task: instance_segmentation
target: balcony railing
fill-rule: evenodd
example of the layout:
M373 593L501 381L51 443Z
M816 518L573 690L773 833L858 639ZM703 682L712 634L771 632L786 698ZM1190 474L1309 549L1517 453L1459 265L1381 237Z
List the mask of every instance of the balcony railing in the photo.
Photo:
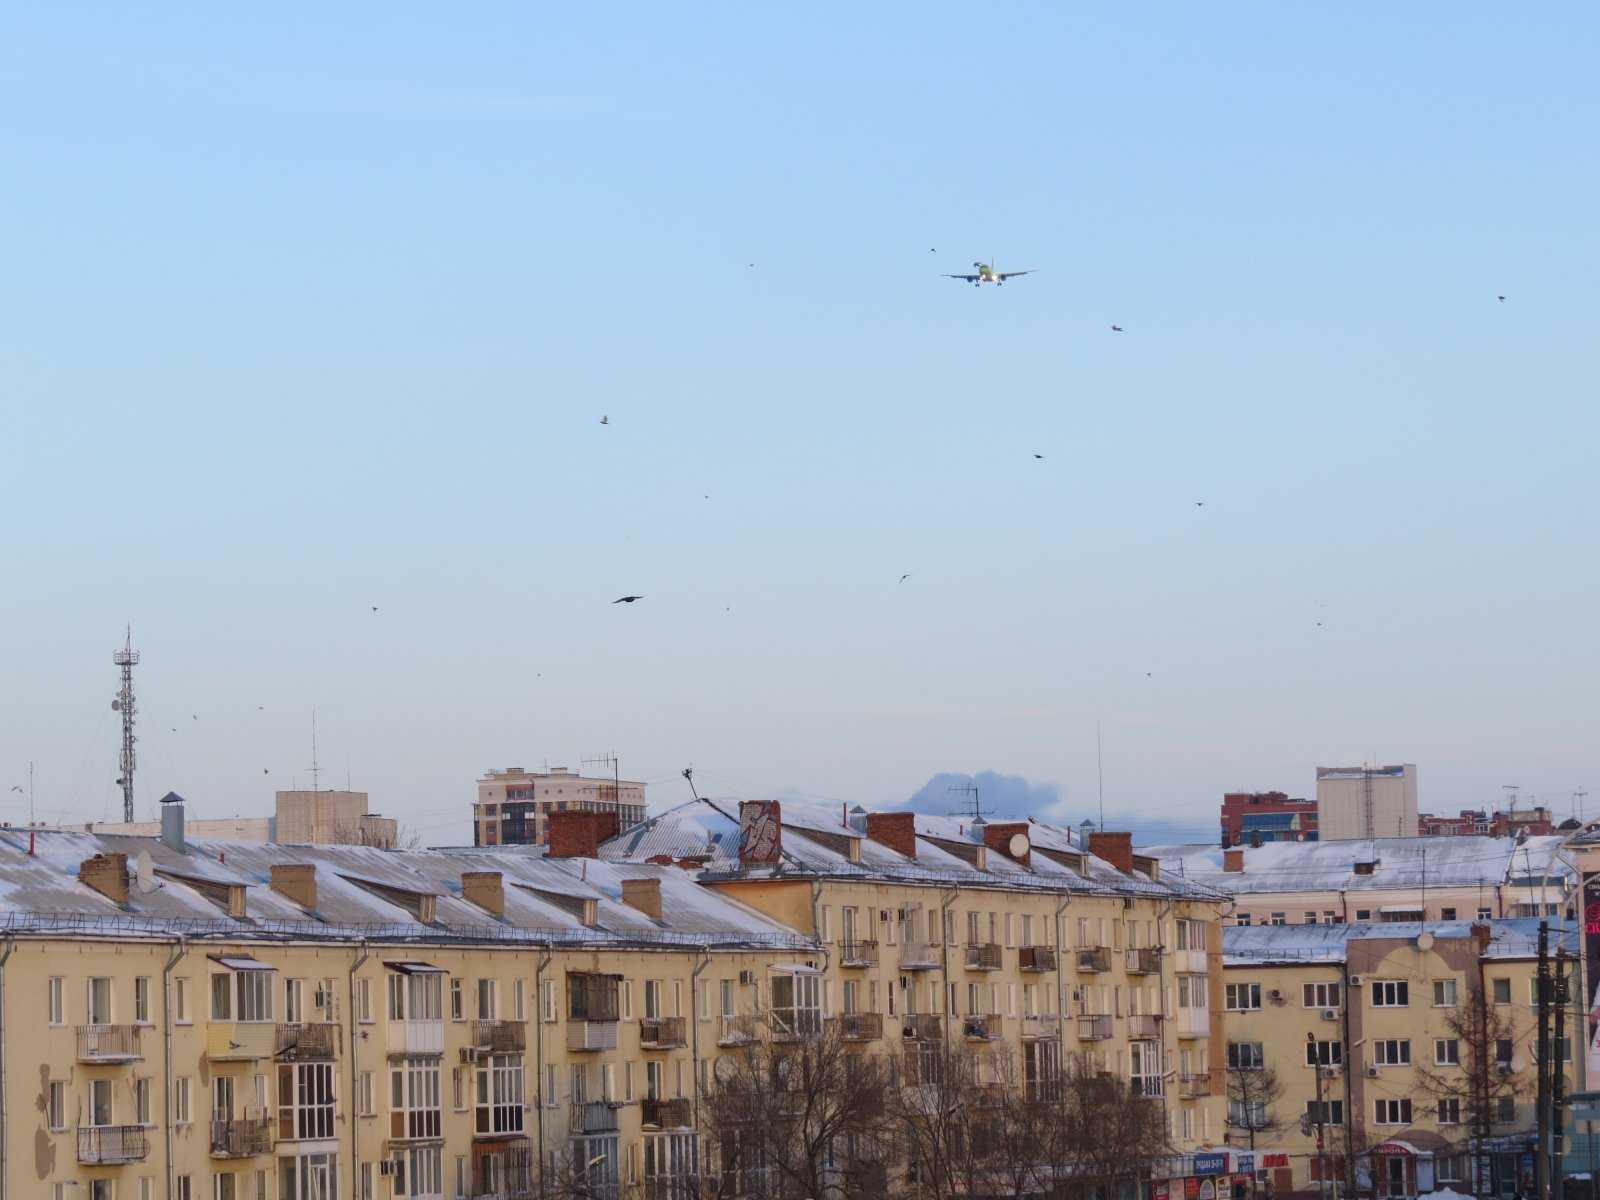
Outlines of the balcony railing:
M1208 1038L1210 1031L1210 1010L1205 1008L1188 1008L1180 1007L1176 1013L1174 1022L1178 1038L1188 1040Z
M614 1132L618 1130L617 1110L611 1102L607 1101L573 1102L570 1107L569 1132L573 1134L584 1134Z
M822 1027L822 1016L819 1009L801 1008L772 1008L770 1012L770 1028L772 1040L783 1042L796 1041L819 1034Z
M691 1122L690 1101L686 1098L646 1100L641 1101L641 1112L642 1124L647 1127L658 1128L687 1128Z
M1109 1039L1112 1035L1112 1018L1108 1015L1092 1015L1077 1017L1077 1039L1096 1041Z
M643 1177L643 1200L701 1200L701 1182L698 1176L683 1174L677 1175L655 1175Z
M1083 972L1106 972L1110 970L1110 953L1105 947L1077 949L1076 953L1077 970Z
M145 1127L134 1125L79 1127L78 1132L77 1162L87 1165L112 1165L143 1161L149 1153L149 1141Z
M1198 1074L1185 1074L1180 1076L1180 1090L1182 1098L1191 1099L1209 1097L1212 1093L1211 1078L1208 1072Z
M472 1024L473 1046L481 1052L492 1054L506 1054L521 1053L526 1050L526 1026L524 1022L511 1020L475 1020Z
M1136 1098L1153 1099L1160 1099L1164 1094L1162 1076L1135 1076L1130 1079L1130 1091Z
M969 1089L968 1101L975 1108L994 1108L1003 1106L1007 1098L1007 1087L1000 1083L975 1084Z
M536 1162L529 1139L520 1139L495 1150L473 1155L472 1200L532 1200L536 1191L535 1172Z
M746 1015L725 1015L720 1018L718 1045L723 1047L745 1045L758 1041L759 1029L756 1017Z
M882 1014L874 1012L844 1013L839 1018L841 1038L846 1041L862 1041L879 1040L882 1036Z
M971 970L999 970L1002 966L1001 946L994 943L968 944L965 950L965 966Z
M1025 1040L1034 1040L1054 1038L1059 1031L1059 1020L1054 1014L1032 1014L1021 1017L1021 1037Z
M143 1054L140 1043L141 1025L83 1025L77 1027L77 1060L84 1063L123 1063L142 1060Z
M925 970L937 968L941 962L940 948L935 944L920 942L906 942L901 946L900 960L901 970Z
M1126 953L1126 972L1135 975L1147 975L1158 974L1161 968L1159 951L1153 947L1131 948Z
M686 1046L685 1019L681 1017L643 1018L640 1023L640 1044L642 1049L665 1049L678 1048Z
M1003 1017L998 1014L971 1014L961 1018L963 1035L967 1040L982 1041L995 1041L1001 1039L1003 1032Z
M868 967L877 965L879 961L879 946L877 940L865 940L849 939L841 942L840 963L842 967Z
M618 1041L618 1023L614 1021L572 1020L567 1025L567 1047L570 1052L592 1052L616 1049Z
M270 1154L273 1148L272 1123L267 1117L211 1122L210 1152L213 1156L231 1158Z
M1160 1036L1162 1016L1153 1014L1133 1014L1128 1017L1129 1027L1129 1037L1133 1039L1155 1039Z
M275 1049L276 1026L270 1022L248 1022L212 1021L206 1027L206 1055L212 1061L254 1061L271 1057Z
M442 1054L444 1037L442 1020L392 1020L389 1024L390 1052L411 1055L433 1055Z
M1042 946L1024 946L1019 951L1020 969L1024 971L1041 972L1055 971L1057 964L1056 952L1054 948Z
M934 1014L908 1014L903 1019L903 1037L907 1039L930 1041L940 1040L943 1035L942 1016Z
M1057 1103L1065 1099L1067 1092L1067 1082L1062 1076L1052 1074L1025 1080L1024 1087L1024 1097L1030 1103Z
M340 1028L336 1023L283 1024L277 1027L276 1052L279 1056L297 1061L331 1060L336 1057Z

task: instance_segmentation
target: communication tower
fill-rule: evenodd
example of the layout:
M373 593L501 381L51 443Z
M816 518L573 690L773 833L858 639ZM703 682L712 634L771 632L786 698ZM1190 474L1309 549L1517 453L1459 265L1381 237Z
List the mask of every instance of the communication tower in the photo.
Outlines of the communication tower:
M119 760L120 775L117 781L123 792L123 820L130 823L134 821L134 780L136 760L135 714L136 710L132 668L140 662L140 653L131 647L131 624L127 630L124 647L114 652L112 661L120 668L121 686L110 707L121 714L122 738Z

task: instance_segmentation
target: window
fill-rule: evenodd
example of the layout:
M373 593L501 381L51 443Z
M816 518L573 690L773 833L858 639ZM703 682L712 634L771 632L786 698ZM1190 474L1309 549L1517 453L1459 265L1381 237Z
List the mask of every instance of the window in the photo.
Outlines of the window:
M1476 919L1481 920L1487 920L1492 919L1493 914L1491 908L1487 907L1478 907L1476 914Z
M47 1105L47 1122L50 1130L57 1131L65 1129L66 1082L53 1080L48 1082Z
M356 1112L358 1116L375 1116L375 1102L374 1073L368 1069L360 1072L357 1078Z
M1315 925L1319 923L1318 918L1318 913L1315 911L1306 911L1303 915L1304 919L1303 923L1309 925Z
M214 1200L243 1200L236 1188L236 1175L232 1173L214 1175Z
M1435 1065L1460 1065L1460 1056L1459 1039L1434 1039Z
M1253 1101L1229 1100L1228 1123L1238 1128L1259 1130L1267 1124L1266 1101Z
M514 1005L513 1018L518 1022L526 1020L525 1003L525 982L521 979L517 979L514 983Z
M1371 984L1372 1003L1374 1007L1407 1007L1409 1002L1409 993L1408 982L1403 980L1377 980Z
M1509 1069L1512 1063L1514 1050L1512 1038L1496 1039L1495 1057L1496 1065Z
M331 1153L281 1157L278 1161L279 1187L279 1200L322 1200L336 1196L336 1155Z
M1244 1011L1259 1010L1261 1006L1261 987L1259 983L1225 984L1225 1008L1229 1011Z
M1497 1098L1496 1115L1495 1120L1499 1123L1514 1123L1516 1119L1516 1100L1514 1096L1502 1096Z
M1258 1042L1228 1042L1227 1047L1227 1064L1230 1069L1247 1070L1258 1070L1264 1067L1263 1043Z
M1251 917L1250 913L1244 911L1240 911L1235 913L1234 917L1235 925L1247 927L1251 925Z
M440 1146L410 1147L398 1152L393 1159L393 1197L405 1197L434 1197L442 1195L442 1150Z
M107 1126L113 1124L112 1081L104 1079L89 1080L89 1124L93 1126Z
M1453 979L1445 979L1433 981L1433 1003L1435 1007L1445 1007L1454 1008L1457 1004L1457 981Z
M442 1021L443 975L438 972L399 973L393 971L389 976L389 1016L390 1020L429 1021Z
M688 1182L697 1174L697 1136L692 1133L648 1135L644 1140L644 1176L646 1180L665 1178L683 1180L687 1189Z
M285 1021L290 1024L301 1024L304 1020L304 979L286 979L285 984Z
M1457 910L1453 907L1442 907L1440 915L1442 921L1453 921L1457 919Z
M1337 982L1324 982L1303 984L1303 1006L1307 1008L1324 1009L1339 1008L1341 1001L1341 984Z
M463 980L459 978L452 978L450 982L450 1007L451 1019L455 1021L463 1021L465 1017Z
M357 1200L374 1200L374 1163L361 1163L358 1178L358 1195ZM458 1195L466 1195L465 1189L458 1186Z
M773 975L771 979L771 1015L775 1029L795 1034L809 1035L817 1033L821 1027L820 992L818 975L784 972Z
M363 978L356 981L356 1000L357 1020L362 1023L372 1023L374 1019L371 1000L370 979Z
M645 1020L656 1020L663 1016L661 1009L661 982L657 980L646 980L644 984L644 1002L643 1015Z
M1206 987L1207 977L1200 975L1178 975L1178 1004L1181 1009L1202 1009L1207 1006ZM1257 998L1259 1007L1259 988Z
M92 977L87 982L87 1023L91 1025L107 1025L113 1023L112 1000L112 980L108 977Z
M249 969L229 971L212 975L211 1020L222 1022L267 1022L272 1020L271 993L272 971Z
M497 981L493 979L477 979L476 999L477 1019L483 1021L497 1020Z
M524 1082L522 1056L515 1054L491 1055L475 1069L475 1132L482 1134L519 1133L523 1130Z
M192 1176L185 1174L176 1177L176 1188L175 1193L177 1200L194 1200ZM104 1200L111 1200L111 1190L109 1185L104 1194ZM96 1200L92 1194L90 1200Z
M1333 1040L1326 1041L1307 1041L1306 1046L1306 1064L1312 1066L1334 1067L1342 1065L1342 1042Z
M1343 1100L1328 1100L1320 1103L1316 1101L1308 1101L1306 1105L1306 1114L1308 1122L1314 1125L1321 1124L1337 1126L1343 1125Z
M1412 1100L1407 1099L1381 1099L1375 1102L1375 1123L1381 1125L1406 1125L1412 1122Z
M192 1022L189 1001L189 979L185 977L174 978L174 1022L181 1024L187 1024Z
M334 1064L330 1062L279 1063L278 1069L278 1124L277 1137L281 1140L310 1140L334 1137Z
M1411 1059L1410 1039L1379 1039L1374 1042L1374 1062L1381 1066L1403 1066L1410 1065Z
M442 1124L440 1078L440 1061L435 1058L410 1058L390 1067L390 1138L395 1139L428 1139L441 1137Z
M187 1124L192 1121L191 1100L191 1080L187 1077L180 1077L174 1081L173 1119L175 1124Z
M1507 978L1497 978L1492 980L1492 994L1493 1002L1497 1005L1506 1005L1511 1003L1511 981Z
M1286 914L1283 912L1273 912L1270 916L1269 924L1273 926L1282 926L1286 925Z
M134 981L134 1018L136 1024L150 1024L150 977L136 977Z
M541 983L541 1004L542 1019L547 1023L555 1022L558 1018L556 995L554 981L546 980ZM624 993L626 993L626 985L624 985Z
M149 1077L141 1077L134 1080L134 1097L135 1123L141 1125L152 1125L151 1113L152 1081Z
M49 977L48 982L48 1024L56 1026L63 1025L65 1021L63 995L64 997L64 979L60 977Z
M1454 1125L1460 1123L1460 1100L1456 1098L1448 1098L1439 1100L1437 1108L1437 1122L1441 1125Z

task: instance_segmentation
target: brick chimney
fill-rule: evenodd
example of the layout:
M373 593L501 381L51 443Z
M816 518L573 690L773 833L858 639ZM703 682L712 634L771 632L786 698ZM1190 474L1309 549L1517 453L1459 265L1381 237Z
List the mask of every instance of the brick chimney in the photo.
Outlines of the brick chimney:
M498 871L463 872L461 878L463 899L496 917L503 917L505 908L505 897L502 874Z
M1486 952L1492 937L1491 927L1485 923L1474 923L1471 927L1471 935L1476 945L1477 951L1480 955Z
M81 863L78 877L79 881L122 906L127 903L129 894L127 876L126 854L121 853L97 854Z
M989 849L1025 866L1029 865L1031 854L1031 846L1019 856L1012 855L1009 844L1012 838L1020 833L1026 839L1029 833L1029 825L1025 822L1008 822L1006 823L991 823L983 826L984 836L984 843Z
M866 833L869 838L913 859L916 855L915 814L910 812L887 812L883 813L868 813L866 817Z
M637 878L622 880L622 899L624 903L658 921L662 918L661 884L658 878Z
M1091 854L1107 862L1121 872L1131 873L1133 869L1132 852L1132 832L1116 832L1096 831L1090 833L1088 849Z
M1239 873L1244 871L1244 850L1240 848L1225 849L1223 855L1223 871L1229 873Z
M619 832L619 815L614 812L558 811L549 814L547 829L547 856L551 858L597 857L599 844Z
M317 888L315 866L308 864L273 864L270 869L270 888L309 911L315 911L317 902Z
M740 801L738 855L741 865L768 865L780 862L782 855L782 826L780 802L771 800Z

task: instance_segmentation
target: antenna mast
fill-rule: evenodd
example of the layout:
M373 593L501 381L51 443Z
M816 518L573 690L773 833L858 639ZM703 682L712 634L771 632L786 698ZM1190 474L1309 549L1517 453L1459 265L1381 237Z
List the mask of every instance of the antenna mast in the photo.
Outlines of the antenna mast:
M125 646L113 653L113 663L120 667L121 685L118 693L112 702L112 709L121 713L122 741L119 759L120 775L117 781L123 791L123 821L130 823L134 821L134 780L136 761L135 745L137 740L134 731L136 709L132 669L140 660L139 652L131 647L131 623L127 628Z
M957 792L962 793L970 797L971 812L967 813L965 809L956 815L970 815L973 825L982 824L984 813L994 811L982 809L979 790L974 781L970 780L965 784L950 785L946 792Z
M602 782L598 790L599 800L603 812L608 805L617 816L619 833L625 828L620 800L620 788L619 759L612 751L581 760L581 765L588 766L609 767L613 779L609 785Z
M1103 831L1105 827L1104 818L1103 771L1103 755L1101 725L1097 722L1096 732L1097 742L1097 786L1099 809L1099 828Z
M319 769L317 753L316 711L313 707L312 714L311 745L312 753L312 759L310 768L313 781L313 792L319 791Z

